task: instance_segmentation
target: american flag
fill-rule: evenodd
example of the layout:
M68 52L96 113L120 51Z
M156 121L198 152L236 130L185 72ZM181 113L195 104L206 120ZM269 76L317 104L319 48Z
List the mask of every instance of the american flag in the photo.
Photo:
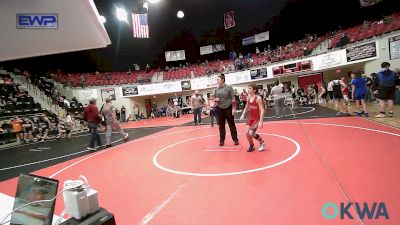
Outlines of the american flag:
M147 14L132 14L132 20L133 32L133 36L136 38L149 38L149 30L147 18L148 18Z

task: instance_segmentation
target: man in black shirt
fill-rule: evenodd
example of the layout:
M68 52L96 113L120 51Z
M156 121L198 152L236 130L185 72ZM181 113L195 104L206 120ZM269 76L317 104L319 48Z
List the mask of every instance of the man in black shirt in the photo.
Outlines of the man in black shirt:
M125 122L126 120L126 108L123 106L122 105L121 112L121 122Z
M372 93L371 92L372 85L373 81L370 77L367 77L364 73L363 77L366 82L367 90L366 100L369 101L373 101L375 99Z

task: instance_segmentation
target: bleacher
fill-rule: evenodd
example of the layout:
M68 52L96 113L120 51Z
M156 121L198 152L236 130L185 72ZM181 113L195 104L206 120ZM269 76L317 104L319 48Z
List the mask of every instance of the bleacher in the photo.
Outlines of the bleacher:
M343 34L347 34L349 39L349 43L353 43L359 41L382 35L400 29L400 12L392 14L384 19L377 21L367 21L363 24L348 28L344 30L341 30L334 35L336 36L330 37L331 41L327 49L335 48L338 44L343 35Z
M77 129L83 130L84 126L80 122L83 109L83 105L75 99L69 101L69 104L65 104L64 99L66 97L59 94L54 94L55 90L54 86L51 81L43 77L31 76L24 72L24 75L16 75L4 74L0 75L0 98L1 102L0 113L0 144L14 142L21 140L20 143L43 140L50 138L57 138L61 137L62 132L68 126L70 130ZM32 137L27 139L22 140L17 138L19 131L15 131L11 123L13 120L28 121L32 121L34 125L30 132ZM39 99L34 99L34 95L42 100L59 108L58 110L51 111L44 109L42 105L38 103ZM64 119L67 112L75 120L74 124L67 125ZM45 115L49 118L50 124L46 129L42 129L43 119ZM33 96L29 95L27 89L32 91L32 87L34 91ZM12 77L23 82L18 84ZM59 115L60 110L63 110L63 118ZM22 132L26 133L24 126ZM82 125L77 127L77 123ZM44 130L48 130L45 135Z
M66 85L71 85L72 87L87 86L97 86L116 85L136 83L147 83L151 82L151 79L155 71L151 71L147 72L143 71L123 72L98 73L86 73L64 74L59 74L54 78L56 81ZM81 81L81 76L84 76L84 82Z
M0 117L7 117L15 115L23 115L39 113L42 111L41 105L39 103L35 102L32 96L18 84L14 82L10 75L6 75L2 74L4 75L0 75L0 81L1 79L0 88L0 96L1 102L0 113Z

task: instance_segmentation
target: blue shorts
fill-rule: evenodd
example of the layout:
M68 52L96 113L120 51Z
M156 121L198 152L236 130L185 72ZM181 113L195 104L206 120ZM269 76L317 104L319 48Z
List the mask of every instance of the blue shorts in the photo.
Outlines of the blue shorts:
M363 94L356 94L354 97L356 98L353 100L365 100L366 98L366 93L361 93Z

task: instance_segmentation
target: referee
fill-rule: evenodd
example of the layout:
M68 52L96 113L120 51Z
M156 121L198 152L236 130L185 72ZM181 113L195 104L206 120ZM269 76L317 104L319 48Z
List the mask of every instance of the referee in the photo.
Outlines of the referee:
M239 145L239 140L238 140L236 127L234 121L234 116L236 112L236 106L235 93L233 88L229 85L225 85L225 74L220 74L217 79L218 88L214 91L215 100L217 103L218 115L219 127L220 137L220 141L219 146L223 146L224 144L226 133L225 126L225 122L227 119L230 130L232 139L235 145Z

